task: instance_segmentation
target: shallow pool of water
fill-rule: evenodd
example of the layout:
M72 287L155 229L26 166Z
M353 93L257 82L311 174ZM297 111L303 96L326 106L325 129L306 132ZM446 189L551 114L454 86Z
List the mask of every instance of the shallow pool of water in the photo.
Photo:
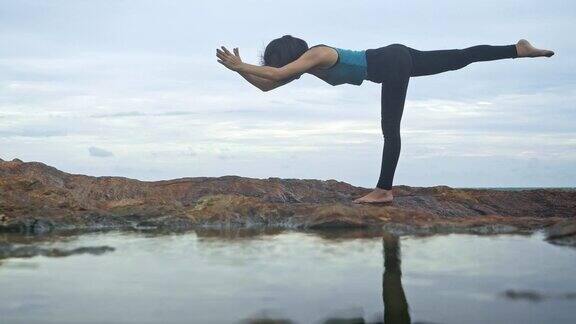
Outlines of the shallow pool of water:
M336 319L356 319L352 323L576 323L576 307L576 249L548 244L538 234L530 236L509 235L495 236L454 235L398 238L363 232L324 232L320 233L286 232L259 233L202 231L168 235L144 233L100 233L52 238L34 243L46 247L69 248L106 245L116 250L100 255L77 255L59 258L45 257L0 260L0 323L260 323L259 319L274 319L281 323L326 323ZM0 240L21 243L30 239L3 235Z

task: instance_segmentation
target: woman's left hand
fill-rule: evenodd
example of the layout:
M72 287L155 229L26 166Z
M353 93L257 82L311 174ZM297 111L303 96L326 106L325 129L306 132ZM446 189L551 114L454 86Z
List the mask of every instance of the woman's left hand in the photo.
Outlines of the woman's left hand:
M219 57L217 61L229 69L234 71L238 71L238 69L242 63L240 57L232 53L227 49L223 46L221 46L221 49L217 49L217 51L216 56Z

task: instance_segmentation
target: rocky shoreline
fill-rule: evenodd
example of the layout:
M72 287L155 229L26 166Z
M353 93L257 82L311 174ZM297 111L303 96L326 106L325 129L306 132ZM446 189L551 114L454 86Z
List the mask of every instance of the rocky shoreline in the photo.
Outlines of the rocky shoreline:
M291 179L270 178L260 179L235 176L186 178L151 182L118 177L94 177L66 173L39 162L24 162L17 159L10 161L0 160L0 232L25 232L42 233L61 230L138 229L186 230L199 227L236 228L258 228L263 227L301 229L334 228L379 228L399 234L467 233L488 234L530 232L540 229L548 229L550 240L570 245L576 243L576 189L497 190L483 189L458 189L445 186L427 187L396 186L392 189L396 199L392 204L383 206L353 204L352 200L370 191L368 188L357 187L335 180Z

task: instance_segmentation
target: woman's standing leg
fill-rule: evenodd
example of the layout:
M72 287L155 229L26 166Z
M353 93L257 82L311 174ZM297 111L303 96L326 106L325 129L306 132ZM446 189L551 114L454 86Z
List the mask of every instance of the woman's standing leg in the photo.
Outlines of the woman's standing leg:
M389 202L393 199L391 191L394 176L400 153L401 147L400 127L410 76L412 69L412 60L407 47L400 44L392 44L371 53L371 58L372 66L377 65L379 69L371 76L382 83L381 90L381 125L384 141L380 175L375 190L368 194L355 200L354 202L361 203Z
M401 149L400 125L404 107L406 95L410 77L408 73L399 73L382 83L381 92L381 127L384 139L380 176L376 187L381 189L390 190L391 188Z

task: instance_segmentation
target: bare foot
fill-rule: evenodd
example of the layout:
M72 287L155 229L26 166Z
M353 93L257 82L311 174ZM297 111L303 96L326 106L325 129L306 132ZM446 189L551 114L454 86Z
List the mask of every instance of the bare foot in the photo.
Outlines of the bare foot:
M393 198L392 191L379 188L375 188L373 191L366 195L353 201L355 203L387 203L392 202Z
M516 45L516 49L518 54L518 57L542 57L540 56L550 57L555 54L552 50L538 49L532 46L528 41L524 39L520 39L517 43Z

